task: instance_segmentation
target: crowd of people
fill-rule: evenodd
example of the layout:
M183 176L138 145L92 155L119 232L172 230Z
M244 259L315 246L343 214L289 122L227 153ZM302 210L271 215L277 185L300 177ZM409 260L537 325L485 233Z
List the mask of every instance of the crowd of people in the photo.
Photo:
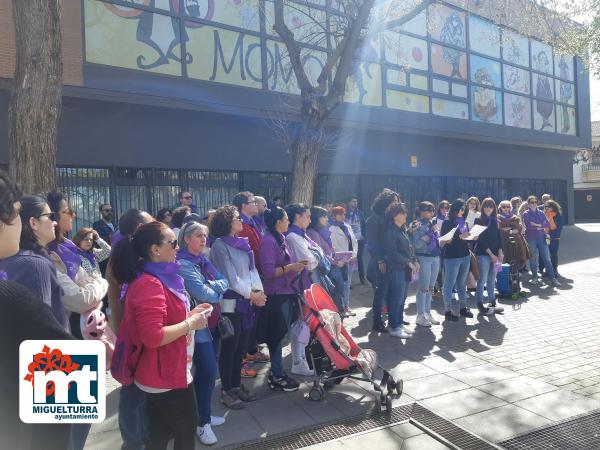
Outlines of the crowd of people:
M228 205L218 206L200 215L189 192L180 193L177 207L160 209L155 216L137 209L126 210L115 224L111 204L99 204L100 219L90 228L73 229L74 213L65 197L55 190L45 195L23 195L5 173L0 172L0 278L5 286L21 285L27 287L27 301L34 307L44 306L38 329L58 338L101 339L110 351L127 339L138 351L113 359L113 374L124 373L118 368L133 367L130 382L121 381L118 423L125 448L165 449L172 438L176 449L193 449L196 435L205 446L218 442L212 427L224 424L225 418L211 414L211 396L219 376L221 404L237 410L258 397L241 382L244 377L255 377L254 364L271 362L267 385L274 391L292 392L299 389L299 382L291 376L313 376L306 357L306 334L301 308L303 291L316 282L328 290L342 318L354 315L351 305L352 276L357 273L360 283L373 286L372 330L406 340L414 335L404 314L409 285L416 284L416 326L429 327L474 316L467 303L469 287L474 290L479 314L491 315L503 311L496 302L495 276L504 261L521 271L532 270L531 283L539 283L542 269L553 286L558 286L558 252L562 223L561 206L545 194L541 208L535 196L500 201L498 208L493 198L443 201L437 205L423 200L413 212L402 203L399 194L386 188L375 198L368 219L358 207L358 197L351 197L345 203L316 205L292 204L283 207L280 199L267 200L250 192L238 192ZM66 448L83 449L90 425L62 425L52 429ZM431 308L435 293L443 294L444 317L436 317ZM283 348L288 338L291 345L291 367L288 375L283 362ZM457 295L460 309L452 308ZM21 329L22 339L32 339Z

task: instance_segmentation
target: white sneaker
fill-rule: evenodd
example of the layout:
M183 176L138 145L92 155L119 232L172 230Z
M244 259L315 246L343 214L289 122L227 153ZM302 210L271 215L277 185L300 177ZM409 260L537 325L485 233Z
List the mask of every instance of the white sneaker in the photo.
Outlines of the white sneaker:
M412 337L412 333L407 333L404 327L397 327L399 328L391 329L388 331L391 336L403 339L407 339Z
M303 376L314 376L314 371L309 368L308 364L306 359L302 359L298 361L294 361L292 365L291 372L293 374Z
M210 424L207 424L201 427L197 427L197 434L202 444L207 445L214 445L218 441L216 436L212 430Z
M210 425L213 426L219 426L224 424L225 422L225 417L219 416L211 416Z
M416 323L418 326L427 327L431 327L432 325L430 321L428 319L425 314L418 314L416 319Z
M439 325L440 323L441 322L435 319L434 319L431 313L432 312L427 312L429 313L424 313L425 316L429 322L433 325Z

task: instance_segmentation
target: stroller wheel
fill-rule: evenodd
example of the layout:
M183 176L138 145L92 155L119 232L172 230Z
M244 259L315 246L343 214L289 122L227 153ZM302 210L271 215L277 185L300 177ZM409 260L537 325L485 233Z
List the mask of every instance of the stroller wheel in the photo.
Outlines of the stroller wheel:
M309 392L308 394L308 398L312 401L321 401L324 395L324 391L322 387L318 386L320 387L312 387Z
M392 409L392 399L390 395L387 395L386 398L386 403L385 401L386 408L386 412L390 413Z
M403 391L403 382L404 381L400 380L395 382L396 386L395 385L396 394L400 397Z

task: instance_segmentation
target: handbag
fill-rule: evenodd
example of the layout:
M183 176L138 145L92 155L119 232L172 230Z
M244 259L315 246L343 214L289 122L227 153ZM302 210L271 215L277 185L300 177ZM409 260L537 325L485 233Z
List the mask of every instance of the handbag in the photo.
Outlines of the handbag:
M229 318L223 315L221 315L217 324L217 326L221 339L228 339L234 336L235 332L233 324Z
M469 250L470 258L470 271L473 275L474 279L477 281L479 280L480 276L477 259L475 255L472 251Z
M115 345L110 369L112 375L115 380L124 386L128 386L132 384L134 380L134 375L144 346L139 346L134 343L129 330L129 316L126 304L125 309L124 316L119 327L119 331Z

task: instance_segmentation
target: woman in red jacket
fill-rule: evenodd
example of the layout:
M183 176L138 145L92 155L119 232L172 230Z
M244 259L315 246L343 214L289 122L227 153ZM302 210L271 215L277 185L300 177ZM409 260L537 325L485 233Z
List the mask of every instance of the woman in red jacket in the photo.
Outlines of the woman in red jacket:
M147 450L166 449L169 440L174 438L174 450L194 449L194 440L198 417L191 372L194 344L193 331L208 326L205 314L210 305L202 304L190 311L189 297L185 289L183 280L178 274L179 265L176 261L177 240L172 230L159 221L141 225L131 238L116 247L112 266L113 274L120 283L129 283L125 301L126 325L134 343L142 348L134 376L136 386L147 394L150 436L146 446Z

